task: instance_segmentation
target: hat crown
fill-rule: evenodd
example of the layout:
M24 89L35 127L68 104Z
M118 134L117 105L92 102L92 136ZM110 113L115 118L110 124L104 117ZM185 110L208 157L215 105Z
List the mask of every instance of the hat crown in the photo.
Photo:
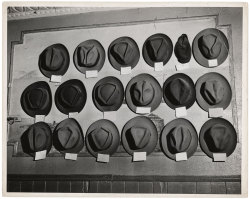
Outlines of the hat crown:
M29 146L32 151L39 151L43 150L44 146L46 145L47 139L46 133L46 129L42 127L41 126L37 127L34 125L29 128L28 133Z
M58 137L59 141L63 148L64 147L66 149L72 149L77 143L79 139L79 135L78 134L75 130L68 127L69 126L65 126L60 128L59 128L57 132L58 133Z
M107 83L103 85L101 85L97 88L98 90L98 94L97 96L99 100L100 100L103 105L111 106L116 103L117 98L119 95L119 90L116 85L116 84L111 83Z
M92 131L90 135L96 148L99 150L106 150L112 143L113 137L111 133L110 134L109 130L106 129L102 127L100 128L98 128Z
M148 49L148 54L152 61L157 62L163 62L165 57L169 54L168 45L168 44L164 39L160 37L156 37L156 38L149 39L147 43L146 42L147 51Z
M215 105L219 103L223 100L224 94L224 88L221 82L217 80L210 80L206 81L202 87L201 86L203 96L206 101L211 105Z
M143 80L138 82L137 82L132 89L132 96L131 96L135 104L139 106L145 106L149 104L153 100L154 96L154 89L150 82L146 81L147 80Z
M198 42L199 43L198 45L201 52L204 57L208 59L216 59L219 55L221 51L221 47L222 45L220 41L216 35L212 34L208 34L201 37Z
M149 142L151 135L147 128L141 127L132 127L130 130L131 135L133 139L132 138L134 146L138 149L141 149L145 147Z
M61 90L60 97L64 104L65 105L69 107L75 107L80 100L81 97L82 99L82 92L80 88L78 86L74 85L67 85Z
M28 91L27 95L27 99L29 103L28 105L29 105L31 109L39 109L47 105L48 101L46 98L47 96L46 94L48 93L44 90L46 89L40 88L35 88L33 89L29 91Z
M186 63L190 61L191 57L191 48L188 38L186 34L182 34L178 39L177 43L176 43L174 51L175 51L175 54L177 58L180 63Z
M111 53L112 51L115 56L114 57L118 63L122 64L123 65L130 65L131 60L132 62L133 56L133 52L134 52L133 48L130 43L123 41L122 42L116 43L113 47Z
M96 65L100 58L100 55L98 50L96 46L94 45L88 45L90 46L85 45L87 46L82 46L78 48L78 62L79 66L88 67L92 67Z
M50 47L46 49L45 54L45 59L44 66L47 70L54 71L58 70L63 64L64 60L64 57L60 49L58 49L55 47Z

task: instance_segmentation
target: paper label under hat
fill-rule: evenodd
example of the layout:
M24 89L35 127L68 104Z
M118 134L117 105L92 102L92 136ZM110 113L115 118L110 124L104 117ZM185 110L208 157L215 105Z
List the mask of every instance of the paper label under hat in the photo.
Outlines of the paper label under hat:
M127 74L130 74L131 72L131 67L129 66L127 67L121 67L121 71L120 69L121 75Z
M134 162L139 161L146 161L146 152L134 152L133 155L133 160Z
M136 113L142 114L146 114L151 112L151 107L136 107Z
M86 78L94 78L98 77L98 71L96 70L87 70L85 73Z
M45 119L45 115L35 115L35 123L40 122L44 122Z
M190 68L189 63L183 63L185 64L178 63L174 66L176 66L176 70L178 71L185 70Z
M180 152L182 153L178 153L174 154L176 155L175 159L176 157L176 161L186 161L187 159L187 153L185 152Z
M208 113L210 118L215 118L224 116L223 115L223 108L209 108L209 112Z
M217 59L211 59L213 60L208 60L208 65L209 67L213 67L218 66L218 64Z
M68 118L74 118L77 114L78 116L78 112L71 112L68 114Z
M227 157L226 154L227 153L213 153L213 161L218 162L225 162Z
M36 152L35 155L35 159L33 160L41 160L46 158L47 150L43 150L43 151Z
M177 119L178 118L183 117L187 115L187 111L186 107L179 107L175 109L175 114Z
M97 160L95 161L99 162L108 163L109 161L109 157L111 157L107 154L102 154L98 153L97 156Z
M65 153L65 159L69 160L73 160L76 161L77 159L77 155L79 154L69 153Z
M61 83L62 79L62 76L58 75L51 75L50 82L59 83Z
M107 112L103 112L103 118L106 119L113 121L116 121L116 111L105 111Z
M164 69L164 67L163 62L155 62L154 65L154 70L157 71L163 71Z

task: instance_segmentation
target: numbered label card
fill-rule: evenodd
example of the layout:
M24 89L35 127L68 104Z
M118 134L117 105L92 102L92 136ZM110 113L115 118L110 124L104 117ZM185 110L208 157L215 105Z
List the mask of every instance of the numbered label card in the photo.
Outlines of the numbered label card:
M85 73L86 78L94 78L98 77L98 71L96 70L87 70Z
M146 152L134 152L133 155L133 160L134 162L141 161L146 161Z
M143 114L149 114L151 111L151 107L136 107L136 113Z
M108 120L115 121L116 121L116 111L106 111L108 112L103 112L103 118Z
M62 76L52 75L51 74L50 82L57 83L61 83L62 80Z
M177 63L176 64L176 70L179 71L186 70L190 68L189 63L183 63L185 64Z
M209 113L208 113L210 118L215 118L224 116L223 115L223 110L224 112L223 108L209 108Z
M73 118L78 115L78 112L71 112L68 114L68 118Z
M164 69L164 67L163 62L158 62L154 63L154 70L157 71L163 71Z
M186 161L187 159L187 153L185 152L181 152L183 153L176 153L176 161Z
M45 119L45 115L35 115L35 123L40 122L44 122Z
M226 154L227 153L213 153L213 158L214 162L225 162L227 157Z
M35 155L35 160L34 158L35 161L45 159L46 158L47 150L43 150L43 151L36 152Z
M67 160L71 160L76 161L77 159L78 154L70 153L65 153L65 159Z
M180 107L175 109L175 114L177 118L178 118L182 117L187 116L187 111L186 107Z
M129 66L127 67L121 67L121 72L120 70L121 74L121 75L130 74L131 72L131 67Z
M111 157L107 154L99 154L98 152L97 157L97 162L98 162L108 163L109 161L109 157Z
M217 59L212 59L214 60L208 60L208 63L209 67L213 67L218 66L218 64Z

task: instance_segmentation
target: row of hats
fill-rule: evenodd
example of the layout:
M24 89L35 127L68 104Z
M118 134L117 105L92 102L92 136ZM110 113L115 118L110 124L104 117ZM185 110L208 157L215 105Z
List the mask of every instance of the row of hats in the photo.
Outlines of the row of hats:
M196 152L198 144L198 136L195 128L188 120L181 118L176 119L166 124L162 131L159 139L157 130L155 125L148 117L142 116L137 116L137 117L130 119L124 126L121 133L121 142L126 152L131 155L135 153L146 152L146 156L153 152L158 142L158 140L165 155L174 160L177 160L178 155L185 153L186 159L190 157ZM37 152L44 151L48 154L53 144L56 149L63 154L77 154L83 149L84 143L84 136L81 128L78 122L74 118L69 118L62 121L57 125L52 133L51 129L47 123L39 122L32 125L25 131L21 137L21 140L23 151L34 157ZM213 118L204 123L200 131L199 138L200 145L202 149L209 157L214 158L215 154L224 154L226 158L231 155L236 148L237 140L237 135L235 130L231 123L224 119L220 118ZM91 124L86 132L85 139L87 149L95 158L100 154L105 154L110 156L116 152L120 143L120 134L115 124L109 120L101 119Z
M224 33L217 29L209 28L198 33L193 41L192 50L187 35L182 33L174 47L170 38L166 35L161 33L150 36L144 43L142 50L142 54L144 59L149 66L154 67L156 63L163 63L164 66L170 59L173 52L173 48L178 61L183 64L189 62L193 51L193 55L196 61L201 65L207 67L214 67L223 63L226 59L228 55L229 47L228 41ZM75 50L73 57L74 63L77 69L82 73L84 73L89 70L93 70L100 71L104 64L105 60L105 50L99 41L91 39L80 43ZM108 57L111 64L116 70L121 70L122 67L129 67L134 68L138 63L140 56L140 52L137 44L131 37L120 37L111 43L108 49ZM40 70L45 76L49 78L53 75L61 76L65 74L68 69L70 61L69 53L66 47L61 44L53 44L45 49L39 56L39 66Z
M194 103L196 99L199 105L207 112L210 108L221 108L226 109L231 102L232 94L231 88L226 78L220 74L212 72L205 74L198 79L195 85L190 77L182 73L178 73L171 76L165 81L162 89L158 81L152 76L148 74L140 74L132 78L128 83L125 92L123 85L120 80L115 77L111 76L103 78L96 83L92 92L92 98L95 105L101 112L112 111L117 111L123 103L124 97L128 106L133 112L141 114L137 107L149 108L152 113L160 104L162 100L162 96L169 107L173 109L183 107L190 108ZM81 80L73 79L60 84L55 93L55 103L58 110L65 114L76 112L80 112L84 108L87 97L87 93L84 85ZM37 115L48 115L51 109L52 103L52 96L49 84L43 81L39 81L28 86L23 92L21 96L21 105L23 109L29 116L34 117Z

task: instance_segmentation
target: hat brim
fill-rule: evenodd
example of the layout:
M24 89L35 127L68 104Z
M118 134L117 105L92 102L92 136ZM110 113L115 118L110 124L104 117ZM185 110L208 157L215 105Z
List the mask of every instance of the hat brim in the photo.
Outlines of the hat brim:
M213 152L210 151L208 147L204 138L206 132L213 126L217 124L221 124L228 127L230 131L231 135L231 138L229 144L227 144L226 153L226 155L227 157L231 155L235 149L237 144L237 136L236 131L233 126L230 122L222 118L213 118L204 123L200 131L199 138L200 145L202 150L211 158L213 158Z
M49 78L53 75L63 76L67 71L69 67L70 59L69 53L66 47L62 44L54 44L50 46L49 46L40 54L39 59L39 64L38 62L39 68L40 70L43 75ZM42 66L41 62L42 56L46 49L48 48L52 48L55 47L61 50L61 54L62 52L64 59L65 57L65 61L64 63L60 68L60 69L55 71L51 71L45 70Z
M100 71L102 68L104 64L105 60L105 51L101 43L96 40L88 40L83 42L78 45L74 52L73 58L74 64L78 71L84 74L87 72L85 71L95 70ZM100 58L96 65L92 67L83 67L78 64L78 60L77 53L78 48L79 48L86 45L93 45L97 48L99 53L100 53Z
M218 66L222 64L226 59L228 55L229 49L229 44L227 39L223 32L217 29L213 28L209 28L203 30L196 35L193 41L192 47L193 55L195 59L200 65L211 68L211 66L209 66L208 59L204 57L200 51L198 46L198 42L199 38L205 35L212 34L216 35L219 40L220 40L222 44L221 51L217 59ZM212 66L215 67L217 67L216 66Z
M196 99L196 94L195 87L194 83L190 77L182 73L178 73L174 75L173 75L167 79L164 83L163 88L163 96L164 100L169 107L173 109L177 109L176 108L185 106L187 109L191 107L194 103ZM178 105L174 105L168 98L165 92L166 88L170 82L171 82L175 79L182 79L186 81L190 86L191 98L184 104Z
M122 143L124 148L128 154L133 155L134 152L146 152L147 154L148 155L153 152L157 144L158 139L158 135L156 127L152 121L148 118L144 116L138 116L134 118L133 118L126 123L122 130L122 136L121 134ZM135 150L131 149L130 147L127 139L126 136L127 131L134 126L147 128L150 131L151 135L150 140L146 146L144 148Z
M48 83L44 81L39 81L32 84L27 87L26 88L23 92L20 99L22 108L26 114L27 114L32 117L35 117L35 115L48 115L51 109L52 105L52 96L50 87ZM28 103L25 98L26 98L26 94L31 90L35 89L36 88L42 88L46 90L47 90L48 94L47 99L48 99L48 103L46 107L42 109L38 110L34 110L30 109Z
M103 112L106 111L117 111L121 106L123 102L124 96L124 89L123 85L119 79L115 77L111 76L108 76L98 81L95 85L92 92L92 98L95 105L98 109L99 110ZM116 98L115 104L111 106L103 106L98 103L96 99L96 94L97 90L96 89L101 85L102 85L109 83L116 84L116 87L117 85L120 92L119 98Z
M151 112L153 112L160 104L162 100L162 90L160 85L158 81L152 76L148 74L139 74L131 79L127 85L126 88L125 92L125 96L126 102L128 106L132 111L136 113L136 109L137 107L133 102L130 94L130 90L132 85L139 81L145 80L151 83L151 84L155 90L155 95L153 99L150 104L145 107L151 107Z
M196 96L197 102L199 105L203 110L208 111L210 107L211 108L221 108L226 109L229 105L231 101L232 97L232 91L229 83L226 79L226 78L221 75L221 74L213 72L205 74L198 79L195 86L196 92ZM211 105L206 102L206 101L202 96L200 92L202 84L208 80L213 80L211 79L219 80L223 85L226 91L224 94L224 96L221 102L215 105Z
M158 33L160 34L155 34L151 36L144 42L142 50L143 57L145 61L149 66L154 67L155 62L151 60L150 55L149 57L148 52L146 48L146 44L148 41L149 40L156 38L161 37L170 45L170 49L171 53L169 53L169 55L165 57L165 59L163 61L163 65L165 65L170 59L173 53L173 44L171 40L167 35L163 34Z
M112 67L119 71L121 70L121 67L128 67L127 65L123 65L117 62L115 58L112 56L111 52L110 52L113 46L118 43L122 42L126 42L130 44L135 51L133 54L135 55L135 59L133 61L130 66L132 70L135 66L136 66L140 58L140 52L137 44L132 38L128 37L122 37L115 39L110 45L108 49L108 54L109 62L111 63Z
M120 142L120 135L118 130L116 126L113 122L110 121L105 119L101 119L91 124L88 129L86 133L86 146L89 152L95 157L97 157L99 152L99 154L106 154L110 155L110 156L116 152L119 146ZM89 134L94 130L97 128L99 128L102 127L109 129L109 132L112 133L112 142L110 146L107 149L99 151L96 151L89 140Z
M187 158L189 158L196 152L198 144L198 136L195 127L187 120L182 118L178 118L168 123L163 129L161 133L160 143L163 151L166 156L174 160L176 160L176 154L171 153L169 150L167 142L167 139L166 139L171 130L181 124L182 125L186 126L190 131L192 137L191 142L187 150L185 151L187 155Z

